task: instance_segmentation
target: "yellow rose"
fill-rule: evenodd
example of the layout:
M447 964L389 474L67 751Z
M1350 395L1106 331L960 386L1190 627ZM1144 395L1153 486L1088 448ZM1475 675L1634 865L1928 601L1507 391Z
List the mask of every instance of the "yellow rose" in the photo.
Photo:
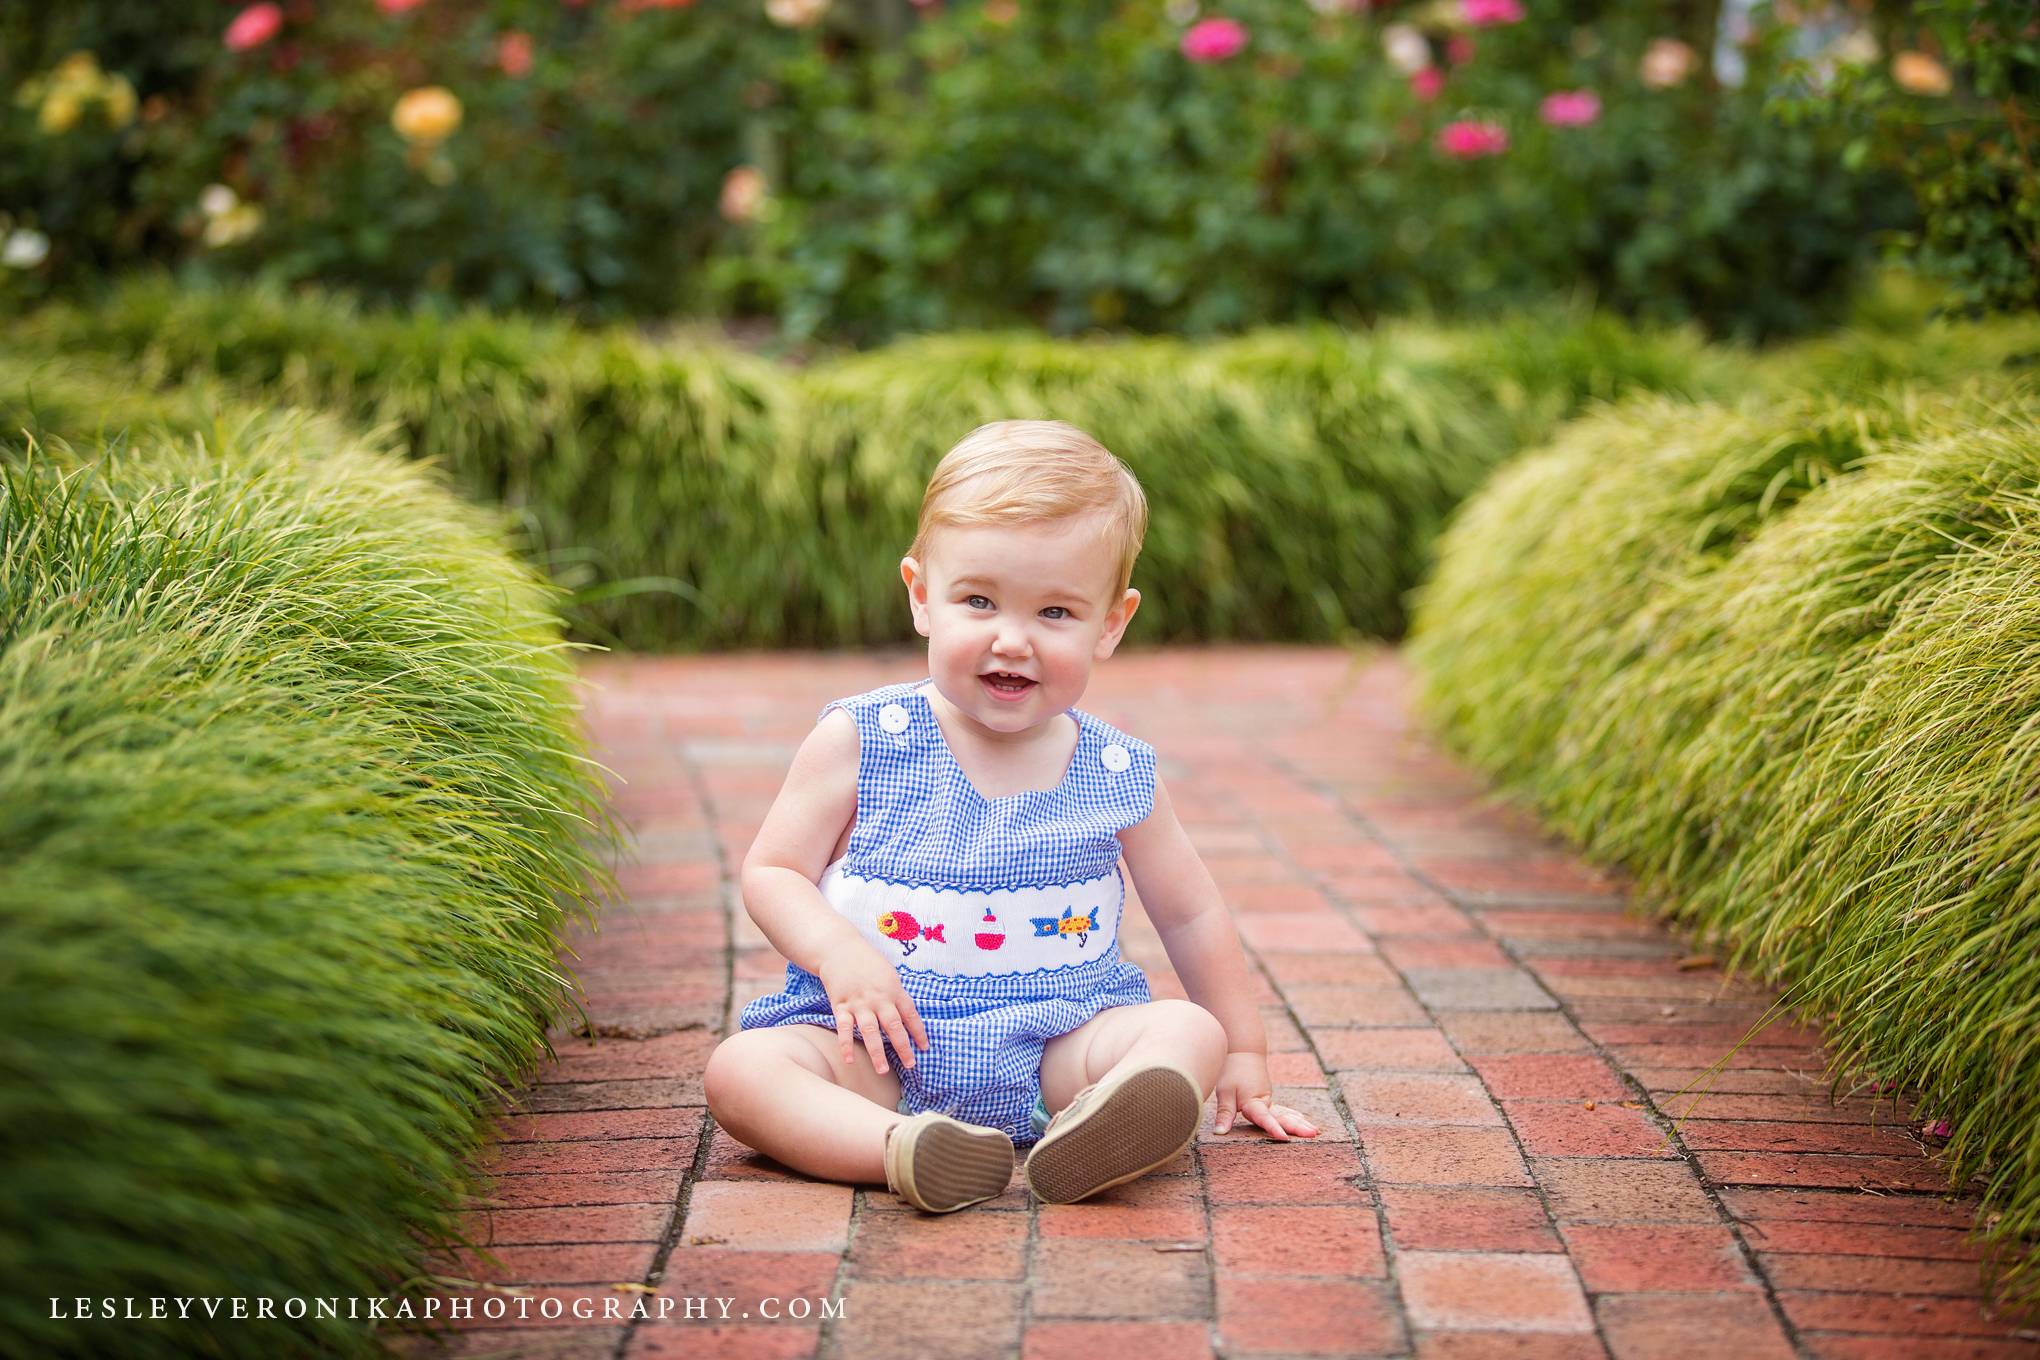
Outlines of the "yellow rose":
M1903 51L1894 55L1890 66L1893 81L1903 89L1913 94L1938 97L1947 95L1952 87L1952 79L1946 67L1932 56L1920 51Z
M123 76L116 75L110 78L102 88L108 122L114 128L126 127L133 120L137 105L136 93L131 83Z
M400 136L411 143L438 144L459 127L462 117L462 105L452 92L440 86L427 86L408 91L397 100L392 113L392 124Z
M51 90L42 103L38 119L39 126L45 133L60 134L67 131L77 123L82 110L82 100L75 90L66 85Z

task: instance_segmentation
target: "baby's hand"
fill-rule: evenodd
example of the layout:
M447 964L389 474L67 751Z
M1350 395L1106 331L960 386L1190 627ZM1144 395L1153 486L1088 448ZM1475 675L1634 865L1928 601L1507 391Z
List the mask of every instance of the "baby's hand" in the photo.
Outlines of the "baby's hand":
M1227 1133L1232 1127L1236 1114L1250 1120L1278 1141L1288 1141L1291 1136L1316 1137L1319 1130L1299 1112L1287 1106L1269 1103L1273 1086L1264 1054L1237 1051L1227 1054L1216 1087L1217 1109L1214 1127L1217 1133Z
M914 1066L913 1049L930 1047L922 1023L892 964L861 939L854 948L847 948L824 964L818 976L828 996L834 1013L844 1063L854 1061L853 1021L865 1042L877 1073L888 1071L880 1035L881 1027L908 1069Z

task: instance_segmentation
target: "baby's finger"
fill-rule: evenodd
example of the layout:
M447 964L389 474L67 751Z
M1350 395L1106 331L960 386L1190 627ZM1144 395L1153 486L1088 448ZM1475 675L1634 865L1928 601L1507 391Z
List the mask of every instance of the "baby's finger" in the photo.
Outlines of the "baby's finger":
M884 1055L879 1023L875 1014L868 1010L859 1013L859 1026L876 1071L882 1075L888 1070Z
M1293 1108L1275 1104L1270 1110L1291 1134L1302 1137L1317 1137L1320 1131L1309 1119Z
M900 1009L905 1023L917 1046L923 1050L929 1049L930 1045L923 1023L911 998L902 993Z
M896 1055L900 1058L903 1068L913 1068L915 1061L913 1051L897 1008L890 1003L885 1003L880 1012L880 1019L886 1035L891 1039Z
M1229 1132L1235 1118L1235 1109L1233 1099L1230 1095L1221 1095L1218 1100L1217 1112L1214 1124L1215 1131L1219 1133Z
M852 1016L847 1007L835 1006L834 1014L842 1062L847 1065L853 1061L854 1044Z
M1242 1113L1256 1125L1278 1141L1289 1141L1290 1134L1271 1112L1266 1101L1259 1097L1251 1097L1242 1103Z

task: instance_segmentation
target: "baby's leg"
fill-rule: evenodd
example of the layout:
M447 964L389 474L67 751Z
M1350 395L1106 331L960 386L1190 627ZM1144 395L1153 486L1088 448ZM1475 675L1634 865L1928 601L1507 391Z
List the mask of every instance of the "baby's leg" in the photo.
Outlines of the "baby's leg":
M802 1173L836 1182L885 1184L884 1147L886 1129L906 1118L896 1111L902 1088L896 1072L877 1073L863 1044L856 1046L853 1063L843 1064L836 1032L821 1025L795 1024L736 1032L714 1049L703 1077L707 1103L716 1122L739 1141Z
M1041 1066L1042 1105L1052 1114L1067 1105L1077 1092L1124 1064L1173 1063L1194 1075L1204 1096L1210 1096L1223 1066L1227 1041L1223 1027L1211 1013L1187 1000L1165 999L1141 1004L1106 1008L1077 1029L1047 1042Z

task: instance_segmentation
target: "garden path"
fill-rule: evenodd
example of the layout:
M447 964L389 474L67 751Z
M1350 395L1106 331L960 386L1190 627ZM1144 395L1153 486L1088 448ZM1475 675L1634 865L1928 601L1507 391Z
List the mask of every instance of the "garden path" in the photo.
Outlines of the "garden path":
M1975 1205L1941 1198L1944 1181L1905 1104L1862 1091L1830 1104L1817 1031L1783 1018L1729 1052L1773 1000L1626 910L1623 887L1583 865L1412 730L1406 669L1393 653L1274 647L1133 651L1099 668L1083 706L1156 745L1176 806L1238 918L1267 1020L1278 1095L1322 1126L1321 1138L1280 1146L1254 1131L1200 1137L1167 1171L1079 1206L1034 1206L1019 1183L999 1200L941 1218L915 1214L887 1192L807 1182L746 1151L708 1121L699 1082L708 1052L748 998L777 988L783 965L742 911L733 876L796 746L825 700L926 673L924 653L602 658L584 669L596 755L621 777L615 805L635 832L637 859L620 871L628 903L573 946L597 1040L555 1033L557 1056L501 1127L494 1201L474 1222L502 1265L450 1259L450 1273L498 1284L447 1296L503 1300L506 1317L463 1328L448 1351L410 1341L413 1355L782 1357L1207 1356L1633 1357L2005 1357L2040 1353L2040 1332L1987 1306L1977 1251L1964 1239ZM1124 946L1162 995L1181 995L1152 929L1130 900ZM603 1322L604 1306L672 1298L667 1322ZM729 1319L683 1320L688 1298L733 1299Z

